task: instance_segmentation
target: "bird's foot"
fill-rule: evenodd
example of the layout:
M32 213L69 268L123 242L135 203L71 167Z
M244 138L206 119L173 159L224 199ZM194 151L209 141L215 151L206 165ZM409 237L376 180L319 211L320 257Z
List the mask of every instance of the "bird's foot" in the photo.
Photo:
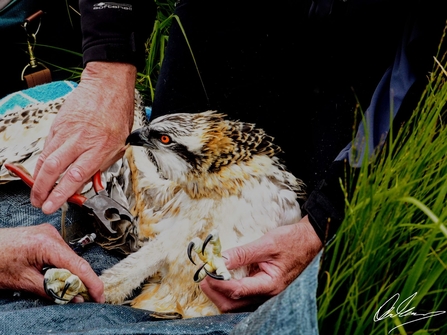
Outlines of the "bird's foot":
M87 289L79 277L73 274L69 271L65 269L54 268L50 268L45 272L44 279L44 287L45 291L50 297L54 299L55 303L60 304L65 304L72 300L75 296L80 295L84 298L85 302L86 301L90 300Z
M204 279L206 275L219 280L229 280L231 276L225 265L224 260L221 254L221 245L218 232L217 230L213 230L205 239L203 242L197 237L195 238L189 243L187 253L191 262L195 265L191 254L193 250L199 257L204 264L197 270L194 276L194 281L198 283Z

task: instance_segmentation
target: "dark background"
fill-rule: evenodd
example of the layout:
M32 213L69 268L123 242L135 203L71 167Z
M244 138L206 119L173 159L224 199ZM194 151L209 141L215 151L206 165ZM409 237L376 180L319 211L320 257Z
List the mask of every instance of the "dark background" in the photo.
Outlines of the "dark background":
M38 61L42 61L66 68L73 67L82 67L82 57L70 54L70 53L46 47L39 45L48 45L81 53L81 42L80 19L79 14L66 6L71 6L78 11L78 0L50 1L36 1L29 1L35 7L28 10L33 13L40 9L46 13L41 17L41 27L36 36L37 44L34 50L34 54ZM0 62L0 98L9 93L17 91L25 88L25 84L21 80L21 74L23 69L29 62L29 57L27 53L27 37L23 28L19 25L8 30L4 31L0 30L1 41ZM70 77L70 73L60 70L55 67L48 65L52 72L53 80L63 80ZM34 31L38 21L29 24L30 31Z
M255 123L272 135L285 152L283 156L290 170L305 181L310 192L324 176L334 158L352 139L360 115L355 116L357 101L364 112L376 86L385 71L392 63L398 43L408 17L415 14L422 28L421 38L411 45L413 61L423 81L430 66L445 23L447 0L351 0L346 2L335 0L331 15L309 17L310 0L266 4L253 1L230 1L220 2L205 0L183 1L176 7L194 52L204 85L198 80L197 71L181 31L174 24L167 50L153 106L153 116L175 112L194 112L210 109L217 109L233 118ZM80 17L62 1L35 1L46 13L36 40L38 44L50 45L81 52ZM19 74L29 61L26 51L26 36L19 26L16 32L4 35L0 57L0 96L24 88ZM82 67L82 58L69 53L36 45L35 54L37 58L62 67ZM404 106L407 112L412 110L424 86L421 83ZM54 80L68 79L69 73L51 67ZM78 1L68 0L68 5L77 9ZM149 31L153 28L153 22L143 22Z

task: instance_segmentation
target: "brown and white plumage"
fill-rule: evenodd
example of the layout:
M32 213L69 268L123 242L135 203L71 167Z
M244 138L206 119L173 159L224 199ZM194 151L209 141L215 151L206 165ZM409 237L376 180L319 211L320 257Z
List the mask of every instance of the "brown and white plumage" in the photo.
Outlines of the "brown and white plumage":
M4 163L19 164L23 165L28 171L33 171L43 147L51 125L65 99L61 98L44 104L34 104L23 108L19 108L12 110L0 117L0 184L19 179L19 178L10 174L8 170L4 167Z
M139 217L140 235L149 239L142 248L105 272L101 277L105 284L106 299L114 303L121 303L139 283L146 282L140 295L131 302L134 307L164 312L176 311L186 317L220 313L200 290L199 286L191 280L197 268L190 263L186 254L187 245L195 236L203 239L214 229L218 229L222 247L226 249L253 241L277 226L297 222L301 214L296 196L304 196L301 182L288 172L274 155L280 150L264 132L250 124L227 120L224 115L209 111L195 114L172 114L158 118L142 129L132 134L129 139L131 144L143 147L130 147L125 157L131 168L133 189L135 195L134 210ZM246 275L246 268L233 272L233 277L238 278Z
M199 265L195 266L189 260L186 252L189 242L198 237L202 240L211 232L217 229L223 250L253 241L275 227L297 222L301 215L297 198L304 196L302 183L284 168L276 156L280 150L265 132L251 124L228 120L226 116L213 111L189 114L173 114L160 117L147 124L137 103L134 129L139 129L129 137L130 146L127 150L124 158L115 164L115 173L106 181L113 184L119 197L124 198L136 220L141 248L101 274L105 287L106 300L111 303L119 304L131 299L131 306L159 312L176 312L185 317L218 314L218 309L201 291L199 285L192 280ZM52 278L51 289L61 292L65 284ZM246 269L242 268L232 272L233 278L239 278L246 275ZM139 285L143 286L141 293L133 299L132 294ZM48 277L59 274L56 269ZM74 279L64 274L63 278ZM34 170L30 163L29 171Z

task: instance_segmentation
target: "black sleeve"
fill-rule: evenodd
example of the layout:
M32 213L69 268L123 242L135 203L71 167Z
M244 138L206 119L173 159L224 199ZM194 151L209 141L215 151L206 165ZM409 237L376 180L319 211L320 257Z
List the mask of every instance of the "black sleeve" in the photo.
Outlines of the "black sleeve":
M322 180L312 193L309 196L303 207L304 214L307 214L310 222L323 244L333 237L340 226L344 218L345 196L341 185L347 185L348 180L350 182L351 168L346 161L334 161L328 171L326 178Z
M81 25L83 37L83 41L82 45L84 66L91 61L107 61L131 63L141 68L144 63L144 43L151 31L156 12L155 1L128 0L124 3L112 2L103 2L96 0L79 0L81 16Z

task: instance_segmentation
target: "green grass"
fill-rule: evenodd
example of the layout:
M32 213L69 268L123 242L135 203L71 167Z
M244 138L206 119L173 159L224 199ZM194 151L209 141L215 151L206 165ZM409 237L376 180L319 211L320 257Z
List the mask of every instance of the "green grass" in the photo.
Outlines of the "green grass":
M136 88L142 93L148 105L150 105L154 98L156 83L163 59L166 46L168 39L168 31L172 21L177 17L173 14L175 1L171 0L165 0L156 2L158 10L151 35L146 44L146 60L144 69L138 73L136 84Z
M447 334L447 314L428 317L417 322L408 323L419 318L413 315L389 317L374 322L373 317L382 305L396 294L400 294L396 308L407 298L417 293L405 309L419 314L447 310L447 210L445 205L447 190L447 128L445 124L445 105L447 101L446 68L446 59L436 62L427 87L419 104L409 122L405 124L393 140L388 142L382 153L361 167L351 200L346 202L346 217L334 241L326 249L319 280L320 290L318 298L319 311L318 316L321 334L385 334L398 325L404 325L393 330L393 334ZM382 316L393 304L389 303L379 311Z

